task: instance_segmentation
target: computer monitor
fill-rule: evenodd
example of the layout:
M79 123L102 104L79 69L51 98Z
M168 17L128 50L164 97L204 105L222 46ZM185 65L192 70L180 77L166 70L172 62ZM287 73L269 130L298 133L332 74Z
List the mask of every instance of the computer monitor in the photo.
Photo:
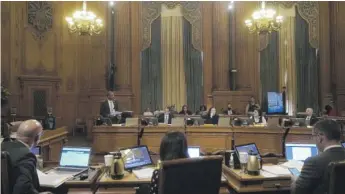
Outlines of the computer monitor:
M316 146L316 144L308 144L290 143L286 143L285 146L285 151L286 159L289 160L303 161L307 159L309 157L314 156L318 154L318 150Z
M61 152L61 156L59 165L62 167L79 167L84 168L89 166L89 161L91 152L91 148L77 147L63 147Z
M125 167L125 170L127 170L145 166L150 165L152 164L152 160L148 150L147 146L136 146L131 148L127 148L120 150L120 151L122 155Z
M341 144L345 149L345 142L344 140Z
M196 146L189 146L188 149L188 154L190 158L193 158L200 157L200 147Z
M238 156L239 156L240 151L241 152L244 152L249 153L250 151L254 154L256 154L260 157L258 158L261 158L259 151L255 143L248 143L250 144L237 145L233 146L235 147L235 150Z
M282 95L282 93L276 92L267 92L267 114L284 114L284 105Z

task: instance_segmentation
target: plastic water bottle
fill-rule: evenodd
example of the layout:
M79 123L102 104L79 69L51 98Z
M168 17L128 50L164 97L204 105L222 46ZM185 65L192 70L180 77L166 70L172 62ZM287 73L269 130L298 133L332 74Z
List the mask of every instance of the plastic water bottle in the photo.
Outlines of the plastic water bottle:
M233 153L231 153L230 160L230 168L234 168L234 162Z

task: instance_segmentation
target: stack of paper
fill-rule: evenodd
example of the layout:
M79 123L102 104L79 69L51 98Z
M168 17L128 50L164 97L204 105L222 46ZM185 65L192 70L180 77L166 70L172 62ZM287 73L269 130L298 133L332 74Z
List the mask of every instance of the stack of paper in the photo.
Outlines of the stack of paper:
M133 171L133 172L138 179L146 179L151 178L154 170L153 168L142 168L144 169L134 170Z
M277 175L291 175L290 171L286 168L284 168L278 165L274 165L270 166L266 165L268 166L263 166L262 169L263 170L272 174Z
M46 174L42 172L39 170L37 170L38 178L39 178L40 186L45 187L55 188L59 186L72 177L71 175L53 174Z
M295 168L299 170L300 172L302 168L304 163L300 161L293 160L289 160L291 161L288 161L279 165L283 166L281 167L291 168Z

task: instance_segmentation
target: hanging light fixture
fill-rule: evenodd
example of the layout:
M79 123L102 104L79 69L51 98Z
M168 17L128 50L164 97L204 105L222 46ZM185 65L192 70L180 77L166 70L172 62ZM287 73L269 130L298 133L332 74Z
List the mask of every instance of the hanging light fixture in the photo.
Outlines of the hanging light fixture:
M252 14L252 19L245 20L245 24L251 33L255 32L259 34L263 34L270 33L273 31L279 31L281 27L281 25L283 21L283 17L279 15L280 16L274 16L276 15L276 11L272 9L266 9L265 4L264 0L261 4L261 9L256 11Z
M72 33L76 33L79 35L87 35L100 34L103 28L103 24L101 19L97 18L95 14L91 11L87 11L86 1L83 1L83 10L81 11L76 11L73 15L72 17L66 17L66 21L68 22L68 27L70 32Z

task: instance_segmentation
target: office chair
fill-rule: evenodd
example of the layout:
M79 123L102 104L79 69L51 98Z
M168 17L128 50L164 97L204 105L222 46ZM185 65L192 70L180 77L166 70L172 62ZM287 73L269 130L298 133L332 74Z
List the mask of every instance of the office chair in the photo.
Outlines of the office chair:
M1 193L4 194L10 194L10 173L11 165L9 156L8 152L4 151L2 151L1 154Z
M344 182L345 172L345 159L344 161L336 162L331 162L328 167L330 170L329 189L329 190L328 194L344 194L345 192L345 186Z
M219 194L220 187L221 183L222 169L222 156L207 156L209 157L192 158L182 159L167 161L163 161L159 176L159 194Z

